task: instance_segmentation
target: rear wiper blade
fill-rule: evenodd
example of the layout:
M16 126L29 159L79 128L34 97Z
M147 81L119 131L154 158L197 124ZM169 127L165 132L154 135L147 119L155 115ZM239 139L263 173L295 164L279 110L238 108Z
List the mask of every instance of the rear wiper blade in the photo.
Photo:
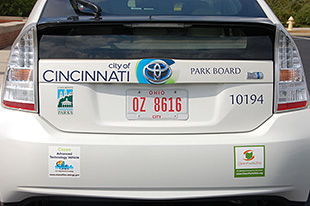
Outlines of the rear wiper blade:
M94 13L95 19L100 19L101 14L102 10L100 6L90 1L86 0L71 0L71 2L73 1L75 2L74 9L80 13L85 15L89 15L91 13L88 13L80 11L77 5L77 3L78 3L89 9L91 9Z

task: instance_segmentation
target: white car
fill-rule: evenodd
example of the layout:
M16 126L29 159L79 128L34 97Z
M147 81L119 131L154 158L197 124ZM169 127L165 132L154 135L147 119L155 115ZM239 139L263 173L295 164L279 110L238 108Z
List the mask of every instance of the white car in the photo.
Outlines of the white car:
M310 115L308 91L301 59L296 46L289 34L263 0L38 0L25 26L13 45L3 83L0 113L0 206L12 203L21 205L122 204L159 204L163 205L186 204L216 204L303 205L308 201L310 185Z

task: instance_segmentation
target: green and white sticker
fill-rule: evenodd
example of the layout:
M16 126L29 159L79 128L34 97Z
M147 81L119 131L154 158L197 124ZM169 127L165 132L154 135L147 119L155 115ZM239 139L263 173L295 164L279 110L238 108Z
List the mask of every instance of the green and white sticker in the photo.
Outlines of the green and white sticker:
M235 178L250 177L265 177L265 146L263 145L256 145L254 146L235 146L234 149L234 158L235 162L234 175Z
M49 146L48 164L49 168L49 177L54 178L80 178L80 147L62 146Z

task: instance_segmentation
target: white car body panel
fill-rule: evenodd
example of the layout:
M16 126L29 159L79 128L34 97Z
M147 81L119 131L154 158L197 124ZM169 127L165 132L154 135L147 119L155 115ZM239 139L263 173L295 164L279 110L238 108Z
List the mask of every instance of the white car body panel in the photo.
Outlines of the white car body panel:
M308 156L309 132L308 121L310 110L273 115L268 121L252 132L243 133L196 135L115 135L65 133L56 129L37 115L8 110L1 108L1 114L6 115L6 119L1 118L0 127L2 134L0 138L0 155L8 157L3 160L3 165L11 165L2 172L0 189L4 202L18 201L33 195L58 195L98 197L153 199L189 198L198 197L223 197L233 195L262 195L269 194L283 196L291 200L306 201L308 193L310 181L307 177L309 172ZM234 178L234 146L245 146L247 145L264 145L266 149L266 176L253 178ZM80 178L59 178L49 177L48 164L50 160L48 151L51 146L80 148ZM299 127L298 137L292 127ZM296 168L301 163L305 163L303 169ZM15 178L5 178L13 175ZM31 127L37 128L34 132ZM28 167L31 163L34 167ZM17 163L12 165L11 161ZM299 121L301 117L304 121ZM17 175L22 171L22 175ZM22 157L23 161L18 160ZM15 125L19 125L17 129Z
M151 86L138 84L135 70L139 61L115 60L111 61L93 60L39 60L40 76L40 115L59 129L63 131L74 132L109 133L146 133L150 134L157 133L167 134L176 133L202 133L241 132L253 130L272 115L273 89L273 63L269 61L195 61L178 60L171 67L176 80L174 84ZM145 121L139 120L131 121L126 118L128 101L125 96L128 90L147 90L151 92L171 90L186 90L188 94L188 108L189 118L184 121L180 120L164 121ZM56 89L72 87L73 93L73 115L59 115L57 108L58 102ZM257 72L258 70L263 74L263 79L247 79L247 73ZM219 74L214 68L228 71L238 69L238 74L232 73ZM125 69L110 68L114 65L131 65ZM106 79L98 78L97 71L104 75L107 70ZM250 96L255 94L255 99L261 97L262 101L251 101ZM93 77L81 75L83 71L88 71ZM201 68L209 69L209 73L201 73ZM111 110L112 104L117 110ZM59 75L61 71L66 77ZM157 117L159 112L152 115ZM116 74L121 70L122 74Z
M39 89L42 93L40 96L41 105L52 105L49 107L43 106L40 108L41 116L58 128L63 131L74 132L109 133L146 133L151 134L155 133L168 134L176 133L180 134L191 133L209 133L232 132L240 132L253 130L270 117L272 113L273 86L268 84L252 85L245 86L241 84L227 84L223 85L213 84L206 86L199 84L185 87L189 94L188 98L189 112L190 117L187 121L177 120L151 120L147 121L137 120L129 121L126 117L126 92L131 89L134 90L144 90L153 91L152 87L139 87L128 84L125 88L118 84L108 84L103 87L96 84L78 84L73 87L74 91L80 91L74 94L74 107L73 115L60 115L57 110L57 89L66 86L63 84L42 84ZM236 96L240 94L254 94L263 95L264 99L264 104L258 103L253 105L244 103L241 105L231 103L231 97L232 93ZM158 88L160 91L171 90L182 90L185 86L177 86ZM115 106L118 110L111 110L111 105ZM238 126L231 123L238 121Z
M155 200L177 200L196 198L216 198L258 196L278 196L291 201L306 202L309 194L310 186L310 164L309 160L310 132L310 111L308 107L301 110L279 113L275 112L278 87L275 82L279 77L276 57L274 62L267 60L244 61L220 60L176 60L177 81L173 84L161 85L153 85L139 84L135 72L139 60L76 60L42 59L38 61L37 75L38 95L38 113L29 113L0 107L0 203L15 203L31 197L44 196L55 196ZM185 90L188 95L188 108L189 118L184 120L130 120L126 117L128 101L126 95L129 90L155 90ZM133 65L124 82L119 82L114 78L112 82L85 80L76 82L79 76L70 77L70 79L55 80L55 70L71 74L76 70L86 70L91 73L101 69L108 71L110 63ZM58 115L58 88L73 88L74 115ZM242 74L233 76L200 75L193 70L198 75L186 76L191 73L191 68L204 68L207 62L209 68L227 67L242 68ZM249 103L233 104L231 95L264 95L264 104ZM37 24L47 0L38 0L25 26ZM255 151L255 157L261 161L257 167L251 165L243 167L254 171L242 176L242 165L247 163L246 151ZM257 0L271 22L278 28L284 28L264 0ZM62 158L53 158L56 148L63 148L74 151L75 161L66 159L70 154L64 154ZM70 166L63 171L57 169L58 163L56 159L65 159ZM247 79L247 73L260 72L265 76L260 79ZM239 151L245 152L243 157Z

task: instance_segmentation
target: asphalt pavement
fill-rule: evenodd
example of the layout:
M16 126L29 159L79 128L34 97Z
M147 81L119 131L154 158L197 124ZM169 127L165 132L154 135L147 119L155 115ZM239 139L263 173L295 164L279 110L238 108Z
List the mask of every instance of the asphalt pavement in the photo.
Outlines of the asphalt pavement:
M295 42L296 43L300 53L305 71L305 73L308 85L308 89L310 92L310 36L294 36L293 38Z

